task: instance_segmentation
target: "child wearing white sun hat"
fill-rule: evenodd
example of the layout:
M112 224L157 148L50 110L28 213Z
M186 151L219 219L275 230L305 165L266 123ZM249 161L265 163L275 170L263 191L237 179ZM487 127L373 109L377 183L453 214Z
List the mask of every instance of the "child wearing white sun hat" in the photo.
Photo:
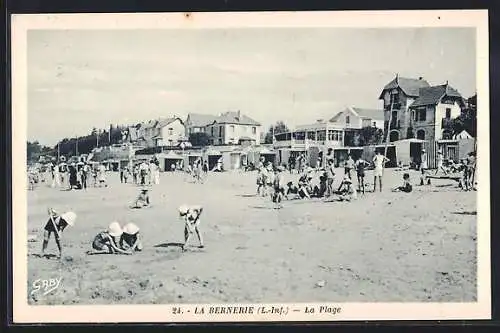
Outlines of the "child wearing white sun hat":
M123 231L119 223L115 221L108 226L107 230L103 231L96 235L93 241L92 245L93 251L89 254L129 254L131 253L122 249L118 246L120 241Z
M133 223L129 223L122 228L123 232L121 236L119 245L123 250L136 251L142 251L143 247L139 230L140 230L138 226Z
M185 241L183 246L181 247L184 252L191 236L194 232L196 233L200 244L199 248L204 248L203 239L199 226L200 224L200 216L203 211L202 207L198 205L189 206L187 205L181 205L178 210L179 212L179 216L184 220L185 224L184 235Z
M74 212L69 211L60 215L53 209L49 207L48 211L49 215L49 219L46 224L44 228L44 237L42 247L42 251L41 256L44 256L51 234L54 233L56 242L59 252L59 258L63 257L62 256L62 248L60 240L62 232L64 231L67 226L73 226L76 220L77 216Z

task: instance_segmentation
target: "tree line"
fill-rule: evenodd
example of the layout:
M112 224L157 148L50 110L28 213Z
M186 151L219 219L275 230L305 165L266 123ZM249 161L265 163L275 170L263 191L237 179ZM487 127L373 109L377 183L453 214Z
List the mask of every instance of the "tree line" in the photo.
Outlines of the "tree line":
M87 135L71 138L64 138L52 147L42 145L37 141L27 142L27 155L28 161L33 162L38 160L40 156L48 156L57 157L58 155L68 157L84 154L89 154L94 148L99 147L122 143L122 132L128 129L129 126L119 125L111 125L108 129L105 130L94 128Z

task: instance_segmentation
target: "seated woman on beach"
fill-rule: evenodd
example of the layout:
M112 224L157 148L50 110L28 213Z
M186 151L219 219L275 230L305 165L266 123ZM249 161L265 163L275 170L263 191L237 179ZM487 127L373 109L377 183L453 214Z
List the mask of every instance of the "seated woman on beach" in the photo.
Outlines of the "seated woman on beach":
M357 192L352 183L351 179L347 177L344 177L339 190L339 195L338 200L341 201L350 201L356 199L357 199Z
M133 223L129 223L122 228L123 232L120 239L119 244L121 249L125 250L134 251L142 251L143 247L141 239L141 235L139 231L139 227Z
M126 251L120 248L119 244L123 231L121 227L118 222L112 222L108 227L107 231L103 231L96 235L93 241L92 246L93 250L88 252L88 254L131 254L131 251Z
M41 255L42 257L45 255L45 251L48 245L49 240L52 233L54 233L55 237L56 244L58 248L59 252L59 258L63 257L62 256L62 248L60 240L62 232L64 231L67 226L73 226L77 216L74 212L67 212L59 215L54 209L50 208L48 209L49 219L44 228L44 236Z
M412 186L410 182L410 177L408 173L404 173L403 178L403 185L393 189L393 192L403 192L408 193L412 192Z
M299 190L298 186L294 185L292 181L289 181L286 185L287 188L285 193L285 197L288 201L289 200L291 195L295 198L299 197Z
M132 206L130 207L133 209L138 209L142 208L147 207L150 205L150 201L149 197L148 190L147 188L143 188Z

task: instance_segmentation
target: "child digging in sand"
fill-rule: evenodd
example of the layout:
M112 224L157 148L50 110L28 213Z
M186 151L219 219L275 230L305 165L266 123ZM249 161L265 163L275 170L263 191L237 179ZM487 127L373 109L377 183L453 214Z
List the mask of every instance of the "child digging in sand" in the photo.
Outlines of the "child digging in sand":
M63 214L59 215L56 211L49 207L48 211L49 215L49 219L44 228L44 236L41 255L42 257L45 255L45 251L48 245L49 240L52 233L54 233L56 242L59 252L58 258L61 258L62 256L61 235L67 226L73 226L77 216L74 212L67 212Z
M357 192L352 183L351 179L346 175L343 180L341 185L340 192L338 199L340 201L349 201L357 199Z
M142 243L142 239L139 227L133 223L129 223L122 228L123 232L120 239L119 244L121 249L131 251L133 252L138 251L142 251L143 247Z
M408 193L412 192L412 186L410 182L410 177L408 173L404 173L403 178L403 185L393 189L393 192L403 192Z
M123 250L119 245L120 241L123 231L121 227L118 222L112 222L108 227L107 231L103 231L96 235L93 241L92 246L93 250L88 252L88 254L131 254L131 252Z
M182 246L182 251L185 252L189 241L193 233L196 233L200 243L199 248L204 248L203 238L199 227L200 223L200 216L203 211L202 207L197 205L193 206L181 205L178 210L179 212L179 217L183 219L185 223L184 234L184 238L185 240Z
M130 207L133 209L139 209L147 207L149 207L150 203L149 194L148 195L148 190L147 188L143 188L132 206Z

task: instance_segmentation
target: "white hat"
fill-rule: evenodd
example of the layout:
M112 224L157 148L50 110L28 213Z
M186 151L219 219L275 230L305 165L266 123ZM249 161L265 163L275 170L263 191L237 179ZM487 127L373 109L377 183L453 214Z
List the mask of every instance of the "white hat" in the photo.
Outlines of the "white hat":
M186 205L181 205L178 209L179 213L182 215L184 215L188 213L189 209L190 208Z
M108 227L108 232L111 236L116 237L121 236L123 232L123 231L118 222L114 221Z
M123 233L129 234L130 235L134 235L138 233L139 231L139 227L133 223L129 223L123 227Z
M77 215L73 212L68 212L64 213L59 217L64 220L68 225L73 226L77 217Z

